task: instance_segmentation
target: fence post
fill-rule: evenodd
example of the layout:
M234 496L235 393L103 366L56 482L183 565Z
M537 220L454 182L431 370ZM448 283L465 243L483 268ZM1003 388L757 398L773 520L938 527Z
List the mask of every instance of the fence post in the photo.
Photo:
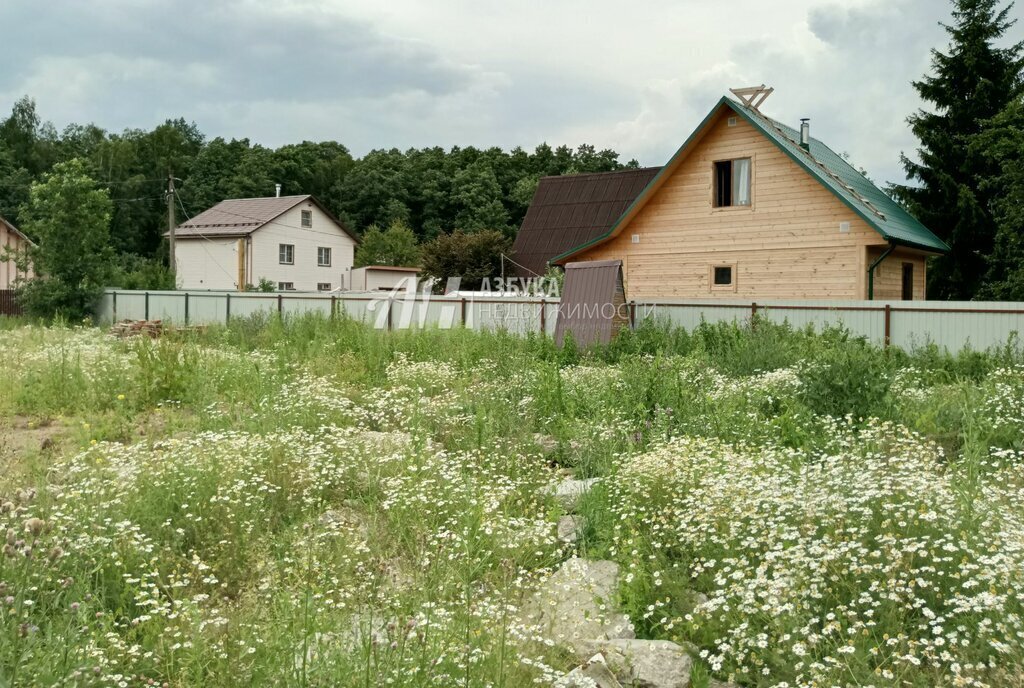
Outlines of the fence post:
M887 303L884 307L884 347L889 347L891 339L891 305Z
M186 291L184 294L185 303L184 301L184 323L187 327L189 324L189 319L190 315L189 310L189 292Z
M331 295L330 317L331 321L336 319L336 309L337 305L336 301L337 299L336 295Z
M227 292L226 297L226 320L225 322L228 326L230 322L231 312L231 294Z
M460 298L461 304L461 325L466 328L467 322L466 323L467 316L467 302L465 297Z
M629 306L629 322L631 331L635 331L636 327L636 301L630 301Z
M283 294L278 293L277 298L277 308L279 317L281 317L283 310Z
M542 297L540 304L540 332L542 335L546 334L546 300Z
M393 327L392 319L393 305L394 300L392 296L389 296L388 301L387 324L387 330L391 331Z
M144 293L144 301L145 305L144 310L144 320L149 320L149 310L150 312L149 303L149 293L148 291Z
M118 323L117 316L117 292L116 290L112 292L113 301L112 304L112 317L113 323Z
M751 307L751 329L756 329L756 321L758 306L756 302L752 302Z

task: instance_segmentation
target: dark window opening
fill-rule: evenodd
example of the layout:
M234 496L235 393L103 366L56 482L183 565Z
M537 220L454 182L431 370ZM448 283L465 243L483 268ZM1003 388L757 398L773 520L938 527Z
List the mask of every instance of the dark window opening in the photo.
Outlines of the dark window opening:
M751 158L746 158L714 162L714 182L713 203L715 207L751 206Z
M304 228L312 228L312 214L311 210L301 210L301 226Z
M911 263L902 263L902 299L908 301L913 300L914 286L914 265Z
M714 284L718 286L728 286L732 284L732 266L716 266L714 269Z
M732 182L732 161L722 161L714 163L715 171L715 207L728 207L732 205L732 198L731 194Z

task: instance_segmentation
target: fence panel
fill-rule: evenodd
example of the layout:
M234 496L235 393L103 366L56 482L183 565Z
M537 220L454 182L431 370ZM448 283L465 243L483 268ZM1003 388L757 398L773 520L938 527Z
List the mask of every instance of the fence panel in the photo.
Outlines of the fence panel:
M559 305L558 299L474 297L456 299L422 294L410 299L404 293L390 299L388 294L352 294L201 292L154 292L107 290L96 312L100 322L128 319L161 319L177 324L225 323L229 317L246 317L259 313L289 316L312 312L355 319L382 329L399 329L437 327L444 329L463 325L472 329L503 330L522 335L543 332L554 335ZM816 300L748 302L740 300L683 300L633 303L636 324L648 319L689 330L703 322L749 322L752 316L798 328L811 326L819 330L829 325L841 326L878 344L890 343L907 349L931 343L955 352L965 347L984 349L1005 344L1016 333L1024 332L1024 303L835 301Z
M0 292L0 315L15 316L22 315L23 312L16 300L14 291L9 289L2 289Z

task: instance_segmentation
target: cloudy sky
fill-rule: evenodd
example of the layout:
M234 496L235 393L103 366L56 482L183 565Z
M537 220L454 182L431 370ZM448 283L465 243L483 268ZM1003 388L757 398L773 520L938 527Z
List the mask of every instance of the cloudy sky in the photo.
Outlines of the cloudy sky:
M108 129L149 128L171 116L194 120L207 136L246 137L269 146L304 140L338 139L359 156L372 148L438 145L516 146L589 142L650 166L663 163L727 88L767 83L777 89L761 110L791 124L810 116L813 134L867 169L876 180L900 180L899 153L915 147L904 118L920 105L909 83L928 69L930 48L946 44L939 22L949 20L946 0L519 0L91 0L1 0L0 25L5 27L0 89L0 113L25 93L35 98L41 115L60 128L69 123L92 121Z

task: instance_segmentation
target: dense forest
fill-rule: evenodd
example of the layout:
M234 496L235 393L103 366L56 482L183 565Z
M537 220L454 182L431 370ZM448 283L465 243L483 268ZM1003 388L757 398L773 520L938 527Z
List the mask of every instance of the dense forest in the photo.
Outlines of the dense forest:
M387 227L400 219L422 241L455 231L497 230L511 237L520 223L541 176L613 170L637 164L634 160L623 166L616 152L582 144L578 147L539 145L531 153L521 149L440 148L375 150L358 159L341 143L305 141L273 149L242 139L207 138L194 123L172 118L151 130L132 129L114 134L94 124L73 124L60 131L43 119L28 95L15 103L11 112L0 124L0 215L17 225L33 182L37 182L57 164L77 158L85 162L87 175L108 191L114 205L110 227L111 246L119 255L166 260L166 247L161 235L167 227L165 195L168 175L174 175L181 206L177 213L192 216L225 198L273 196L276 182L282 184L282 194L313 194L359 235L372 225Z

